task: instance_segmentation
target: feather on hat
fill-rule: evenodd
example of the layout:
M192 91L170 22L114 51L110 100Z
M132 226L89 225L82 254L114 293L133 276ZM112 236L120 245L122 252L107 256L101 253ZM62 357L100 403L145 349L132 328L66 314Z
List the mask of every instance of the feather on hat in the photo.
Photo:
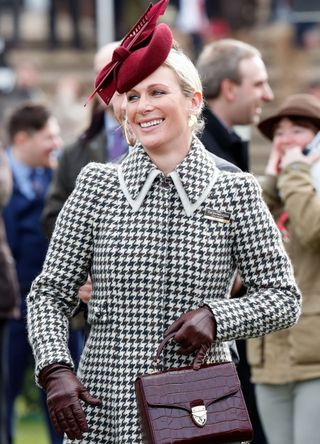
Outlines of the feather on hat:
M123 93L129 90L148 76L164 63L172 46L173 38L170 28L164 23L156 24L158 17L164 13L168 4L169 0L160 0L155 6L151 3L143 15L123 39L119 47L115 49L111 62L106 65L97 75L95 83L95 89L89 98L88 102L97 92L107 105L116 91Z

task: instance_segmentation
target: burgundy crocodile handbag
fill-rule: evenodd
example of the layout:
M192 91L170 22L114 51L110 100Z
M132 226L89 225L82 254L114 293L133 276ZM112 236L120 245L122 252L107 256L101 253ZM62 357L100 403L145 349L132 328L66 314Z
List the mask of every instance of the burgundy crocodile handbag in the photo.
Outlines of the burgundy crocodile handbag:
M203 444L238 443L247 442L253 439L253 432L252 427L241 389L235 365L231 362L204 365L198 370L188 367L167 370L138 376L135 383L136 396L144 435L144 443L149 444ZM170 337L167 337L160 345L156 356L158 360L163 347Z

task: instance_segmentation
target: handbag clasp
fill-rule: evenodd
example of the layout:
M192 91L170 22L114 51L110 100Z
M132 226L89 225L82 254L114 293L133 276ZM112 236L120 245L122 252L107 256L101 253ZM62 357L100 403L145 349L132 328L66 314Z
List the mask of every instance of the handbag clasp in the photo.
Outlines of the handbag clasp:
M191 410L191 415L194 422L197 426L202 427L206 424L207 420L207 411L205 405L201 404L203 405L197 405L192 407Z

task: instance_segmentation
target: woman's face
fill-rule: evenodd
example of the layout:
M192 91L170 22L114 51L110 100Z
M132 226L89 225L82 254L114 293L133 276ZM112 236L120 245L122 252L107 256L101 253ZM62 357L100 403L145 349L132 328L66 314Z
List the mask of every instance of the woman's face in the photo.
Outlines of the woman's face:
M315 133L312 129L292 121L288 118L282 118L279 122L275 129L273 137L273 142L277 147L280 151L284 152L288 149L298 147L302 149L306 146L305 145L311 142L315 135Z
M127 117L131 127L137 138L147 150L164 150L167 152L173 149L184 149L190 145L191 135L191 130L188 125L189 117L194 110L197 110L201 102L201 94L197 93L191 98L187 97L183 94L175 74L171 69L165 66L162 66L127 93Z

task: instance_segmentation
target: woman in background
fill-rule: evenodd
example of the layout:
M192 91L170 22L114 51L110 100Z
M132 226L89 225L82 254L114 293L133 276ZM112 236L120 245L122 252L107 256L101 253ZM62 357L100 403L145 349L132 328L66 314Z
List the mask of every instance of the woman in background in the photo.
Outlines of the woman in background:
M275 114L261 122L258 126L263 135L273 142L265 176L262 180L263 195L277 223L283 238L284 244L293 264L295 277L303 296L302 315L297 325L289 329L272 333L262 338L249 340L249 359L252 371L252 379L256 386L256 395L261 418L269 444L294 444L317 443L319 438L320 384L320 275L319 271L320 257L320 196L315 189L310 172L312 165L320 159L320 153L315 155L304 155L304 147L310 143L320 129L320 100L312 95L298 94L288 97Z

